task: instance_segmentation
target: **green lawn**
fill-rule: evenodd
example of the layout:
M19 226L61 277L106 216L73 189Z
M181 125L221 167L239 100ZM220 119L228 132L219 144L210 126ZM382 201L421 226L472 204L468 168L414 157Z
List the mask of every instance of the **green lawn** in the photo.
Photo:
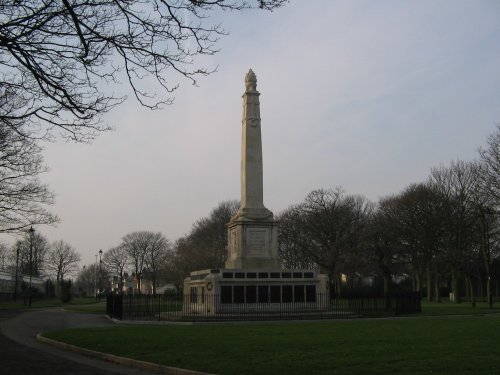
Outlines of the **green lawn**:
M95 298L74 298L68 303L64 303L59 299L48 299L32 300L31 308L25 303L21 297L16 302L12 301L4 302L0 302L0 310L20 310L37 308L58 307L62 307L77 311L89 311L105 313L105 300L101 299L102 302L96 304Z
M119 326L102 329L69 330L47 333L47 337L103 352L173 366L221 374L363 374L496 374L500 368L500 315L474 315L468 316L434 317L416 317L396 319L341 321L219 324Z
M480 302L476 303L476 307L472 307L471 302L465 302L458 304L454 304L447 301L440 303L436 303L434 302L430 303L423 300L422 303L422 311L421 316L430 316L453 315L479 315L495 313L500 313L500 302L495 302L491 310L489 306L486 302Z
M101 302L97 302L93 301L92 303L88 304L72 304L71 302L68 304L64 304L63 306L65 310L88 313L101 314L105 314L106 312L106 302L101 299Z

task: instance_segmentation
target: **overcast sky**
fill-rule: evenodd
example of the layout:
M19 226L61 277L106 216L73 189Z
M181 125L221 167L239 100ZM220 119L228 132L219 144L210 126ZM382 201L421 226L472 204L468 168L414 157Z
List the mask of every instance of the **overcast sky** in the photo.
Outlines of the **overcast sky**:
M431 168L457 159L470 160L477 157L477 149L500 121L500 1L384 1L307 1L292 0L289 5L272 13L258 11L224 14L220 20L231 33L219 43L221 53L202 60L207 67L218 67L218 73L199 80L199 88L183 80L174 104L156 113L140 107L133 98L104 117L117 130L100 135L91 145L60 142L45 145L44 158L51 171L42 177L56 193L56 203L51 209L63 220L56 228L38 227L50 240L62 239L72 244L83 257L82 265L94 262L96 252L118 245L125 234L138 230L160 231L173 241L190 231L191 225L223 200L239 199L240 185L241 108L245 74L251 67L257 75L261 106L264 170L264 203L274 214L300 201L313 189L341 186L350 194L361 194L374 201L383 196L397 193L411 183L425 181Z

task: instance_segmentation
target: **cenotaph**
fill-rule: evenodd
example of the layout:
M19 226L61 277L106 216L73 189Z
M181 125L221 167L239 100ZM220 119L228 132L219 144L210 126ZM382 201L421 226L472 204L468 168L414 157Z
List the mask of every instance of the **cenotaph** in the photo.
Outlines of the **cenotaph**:
M262 269L274 269L279 268L279 259L277 245L277 224L273 218L273 213L263 205L263 169L259 93L256 89L257 80L253 71L249 70L245 78L246 91L243 96L242 140L241 149L241 201L239 210L228 224L228 256L225 266L229 269L247 269L251 268Z
M243 95L242 140L241 147L241 199L240 208L227 225L228 234L227 259L224 269L215 269L194 271L184 280L184 304L183 309L186 314L194 314L199 313L211 315L237 313L288 311L313 311L321 308L323 304L328 304L328 278L317 270L305 270L301 269L287 270L281 269L278 251L278 224L273 217L273 213L263 205L263 173L261 127L259 93L256 88L257 80L253 71L249 70L245 77L245 91Z

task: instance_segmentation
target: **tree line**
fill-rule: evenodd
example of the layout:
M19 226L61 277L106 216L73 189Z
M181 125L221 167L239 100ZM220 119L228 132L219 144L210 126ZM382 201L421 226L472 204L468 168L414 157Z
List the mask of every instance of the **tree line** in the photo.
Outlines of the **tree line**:
M460 297L466 295L474 303L478 292L492 302L494 279L497 296L500 273L500 125L488 138L486 147L480 148L478 160L466 162L458 160L432 169L426 181L411 184L399 193L383 197L374 203L362 196L349 194L340 188L315 190L308 194L303 202L292 205L278 214L279 230L279 251L282 268L316 268L329 275L332 291L339 294L343 290L359 290L370 285L388 293L399 287L421 292L430 300L439 301L444 292L451 291L455 302L460 302ZM227 236L225 225L237 210L238 202L222 202L209 216L195 223L190 233L176 241L170 260L170 278L181 285L183 278L196 269L223 268L226 254Z
M78 265L81 260L81 256L72 245L62 240L58 240L50 243L46 237L40 233L35 231L29 232L23 234L11 247L4 243L0 243L0 254L2 261L2 271L10 273L13 279L17 280L21 279L22 275L30 275L34 277L45 278L50 286L46 291L37 291L43 293L60 295L61 287L66 279L70 279L75 275L78 270ZM22 286L19 281L18 288Z
M292 205L275 216L279 223L279 251L282 268L318 269L328 274L333 292L340 293L344 290L378 289L386 293L402 288L421 292L430 300L439 301L444 292L452 291L455 303L465 295L474 303L479 293L491 302L495 290L497 295L500 275L500 127L496 127L496 132L488 137L486 148L479 149L479 159L469 162L459 161L433 168L425 181L411 184L399 193L383 197L375 203L360 195L350 195L340 188L314 190L300 203ZM122 243L104 253L103 263L107 272L118 276L123 284L123 274L134 274L139 286L143 275L152 280L153 293L159 283L172 283L180 291L184 279L192 270L224 268L227 250L227 234L226 225L239 207L239 201L224 201L212 210L208 216L196 221L186 235L172 243L160 233L148 232L134 232L122 237Z
M132 289L137 293L145 292L142 287L143 279L147 279L149 287L147 293L155 294L158 286L163 286L167 283L172 284L177 291L181 291L184 279L193 270L220 267L225 263L226 254L227 236L225 226L231 217L239 207L239 201L227 201L219 204L208 216L195 222L189 234L173 242L166 238L161 232L145 231L137 231L129 233L123 236L120 243L104 252L99 263L90 264L80 271L76 280L76 286L88 294L97 288L120 292L126 289L125 281L127 277L133 279ZM101 288L95 287L100 285L105 280ZM113 285L109 282L114 278Z
M89 294L122 291L125 286L125 278L132 275L135 281L134 290L141 294L144 275L152 283L150 293L156 294L156 289L163 279L161 271L172 251L172 243L161 232L145 231L135 231L125 235L117 246L110 248L99 256L99 263L94 263L84 267L79 273L76 280L76 287L82 292Z
M439 301L444 292L452 291L456 303L465 295L474 303L478 294L492 301L493 294L497 294L500 277L500 126L488 137L486 148L479 148L479 159L472 161L455 161L446 166L432 168L427 180L409 185L398 194L382 197L375 203L360 195L350 195L340 188L314 190L300 203L292 205L275 216L279 223L279 251L282 268L318 269L329 275L332 292L341 293L345 290L360 290L370 287L389 293L396 288L404 288L422 292L430 300ZM140 292L143 279L148 279L149 293L156 293L157 287L170 283L180 291L185 277L194 270L224 267L227 251L227 234L226 225L239 207L239 201L220 202L207 216L196 221L186 235L173 242L160 232L136 231L123 236L120 243L104 252L98 262L85 266L79 270L76 281L77 287L89 294L99 291L123 290L126 277L133 277L136 289ZM57 241L51 244L38 232L32 237L32 275L51 275L58 284L65 278L76 274L80 255L65 241ZM27 233L10 248L1 246L3 266L18 264L20 273L28 273L30 237ZM114 287L110 282L114 276Z
M388 294L394 286L398 275L411 284L406 287L424 293L429 300L439 301L442 289L450 289L456 302L460 302L460 296L466 294L474 304L478 289L491 303L493 293L492 279L496 280L496 294L500 277L500 195L500 126L488 138L486 148L479 149L479 159L469 162L455 161L446 166L433 167L427 180L419 183L412 184L399 193L381 198L375 203L368 201L365 197L346 194L342 189L315 190L308 195L302 203L290 207L278 215L280 226L279 250L284 268L318 267L329 274L332 288L339 294L343 287L360 287L367 276L376 276L382 280L383 291Z

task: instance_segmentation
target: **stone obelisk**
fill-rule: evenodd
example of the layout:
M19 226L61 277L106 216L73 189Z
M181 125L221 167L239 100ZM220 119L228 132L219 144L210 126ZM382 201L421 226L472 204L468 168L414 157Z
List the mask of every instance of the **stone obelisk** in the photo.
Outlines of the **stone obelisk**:
M261 126L259 94L256 88L257 81L255 73L250 69L245 78L246 89L243 98L242 140L241 149L241 203L238 211L228 224L228 259L224 267L231 269L274 269L279 268L279 260L277 246L277 224L273 218L273 213L264 206L263 199L263 172Z

